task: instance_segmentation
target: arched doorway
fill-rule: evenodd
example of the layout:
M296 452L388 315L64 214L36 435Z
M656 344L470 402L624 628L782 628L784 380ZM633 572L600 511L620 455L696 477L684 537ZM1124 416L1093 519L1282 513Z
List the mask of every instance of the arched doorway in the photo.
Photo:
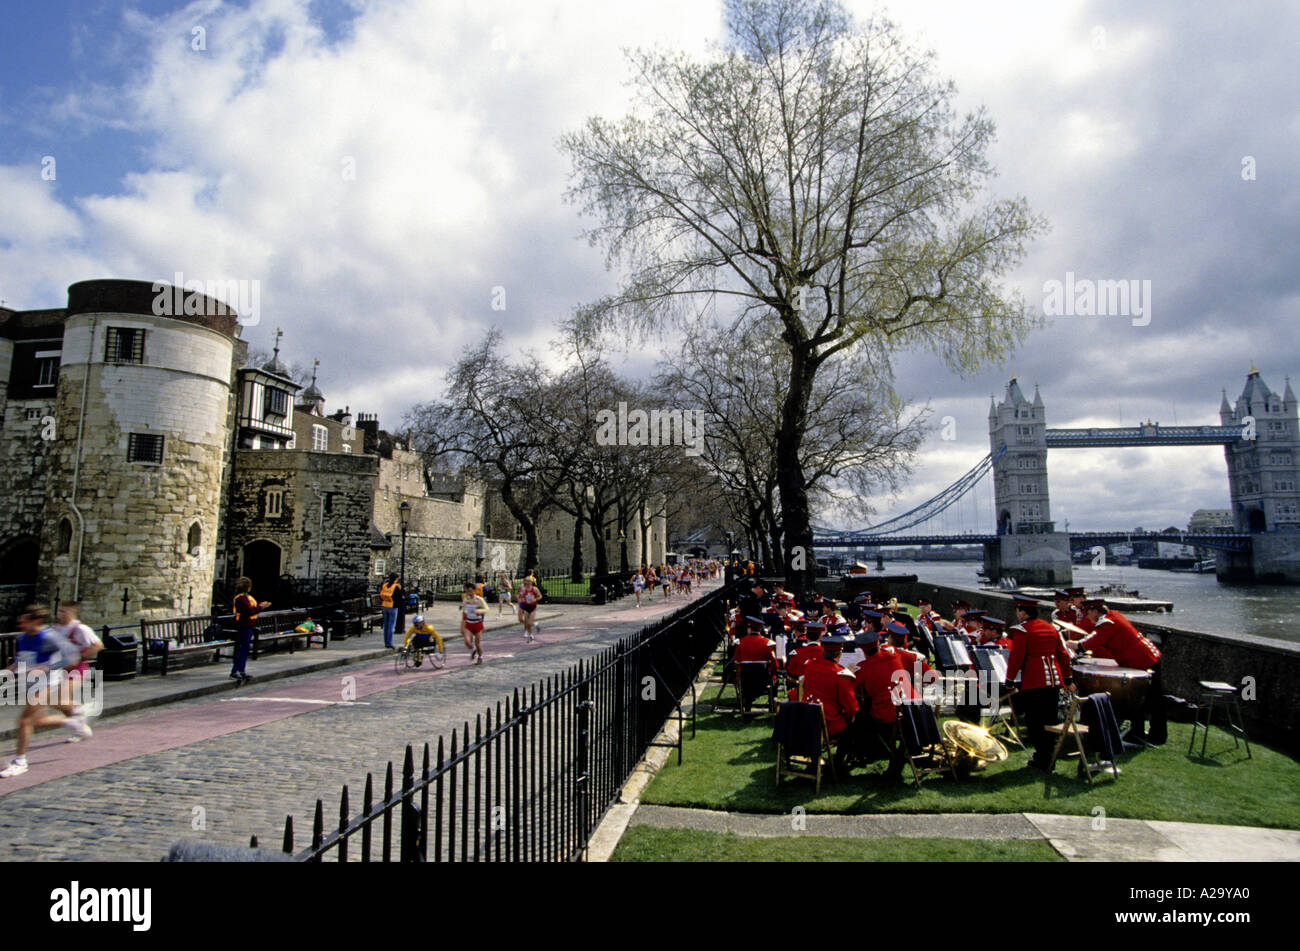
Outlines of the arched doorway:
M252 593L261 601L278 588L280 575L281 551L279 546L267 540L258 540L244 545L242 562L243 566L242 574L252 580Z
M1258 508L1254 508L1249 511L1248 516L1248 529L1250 533L1262 533L1266 531L1266 521L1264 512Z
M1011 528L1011 515L1009 511L1004 510L999 517L997 532L998 535L1005 535L1010 534Z
M39 546L37 540L29 536L22 536L0 547L0 586L30 586L36 583L39 558Z

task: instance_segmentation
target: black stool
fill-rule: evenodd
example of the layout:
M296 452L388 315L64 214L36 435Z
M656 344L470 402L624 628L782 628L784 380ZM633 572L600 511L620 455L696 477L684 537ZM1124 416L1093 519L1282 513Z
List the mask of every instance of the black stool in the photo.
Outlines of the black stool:
M1212 724L1216 707L1222 706L1227 725L1224 729L1234 737L1234 749L1240 748L1241 740L1245 741L1248 758L1253 758L1244 724L1244 719L1241 711L1237 688L1228 683L1199 681L1201 692L1195 714L1193 730L1188 750L1189 756L1194 746L1197 729L1203 729L1201 758L1205 757L1210 725ZM1205 716L1202 722L1203 711Z

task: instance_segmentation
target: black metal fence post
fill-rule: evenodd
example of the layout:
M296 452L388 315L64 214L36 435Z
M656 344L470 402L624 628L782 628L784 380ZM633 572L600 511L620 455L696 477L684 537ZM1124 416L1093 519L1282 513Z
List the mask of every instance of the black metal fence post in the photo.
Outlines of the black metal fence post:
M589 835L591 795L590 784L590 714L594 705L590 699L591 676L584 668L586 663L580 663L576 710L577 714L577 734L575 791L577 813L575 827L580 845L575 848L575 858L584 848Z

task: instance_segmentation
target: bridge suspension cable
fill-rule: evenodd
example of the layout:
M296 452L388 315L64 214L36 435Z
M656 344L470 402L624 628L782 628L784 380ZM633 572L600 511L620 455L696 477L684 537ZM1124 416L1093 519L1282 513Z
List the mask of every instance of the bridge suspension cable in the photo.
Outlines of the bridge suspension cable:
M894 535L912 528L938 516L973 490L1007 450L1003 445L994 453L988 454L970 470L935 496L910 510L878 524L854 530L838 531L814 526L815 535L826 538L846 538L860 536Z

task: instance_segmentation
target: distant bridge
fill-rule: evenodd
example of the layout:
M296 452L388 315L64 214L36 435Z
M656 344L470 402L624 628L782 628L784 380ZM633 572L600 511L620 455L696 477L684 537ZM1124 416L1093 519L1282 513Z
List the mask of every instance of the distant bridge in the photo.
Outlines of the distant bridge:
M1244 533L1163 533L1154 531L1136 532L1111 531L1107 532L1083 532L1069 531L1072 548L1081 545L1102 545L1138 541L1155 541L1242 553L1251 551L1251 535ZM875 534L814 536L813 548L866 548L969 545L996 543L1000 538L997 534L964 533L960 534L900 535L879 535Z

